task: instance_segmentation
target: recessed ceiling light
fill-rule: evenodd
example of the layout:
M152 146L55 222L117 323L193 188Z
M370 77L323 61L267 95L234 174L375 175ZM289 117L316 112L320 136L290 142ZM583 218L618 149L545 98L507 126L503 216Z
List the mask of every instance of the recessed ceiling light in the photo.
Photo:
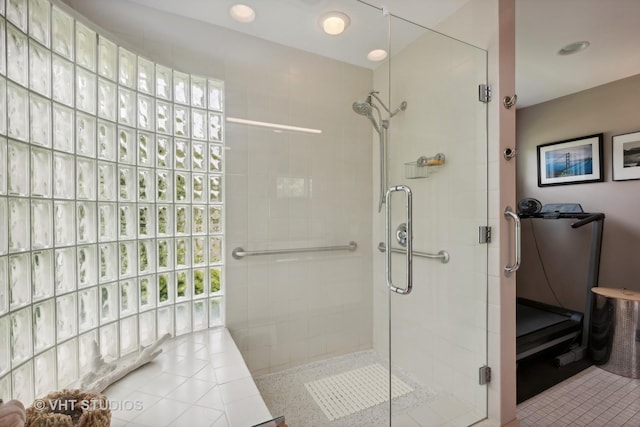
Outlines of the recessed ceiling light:
M375 62L384 60L387 56L387 54L386 50L382 49L374 49L368 53L367 58L371 61L375 61Z
M560 49L557 53L560 55L569 55L577 53L589 47L590 43L587 41L578 41L580 42L575 42L567 45Z
M320 24L324 32L330 35L338 35L342 33L349 26L350 22L350 18L346 14L339 12L330 12L323 15L320 19Z
M255 12L251 7L243 4L235 4L230 8L229 13L230 15L235 21L243 23L249 23L254 21L256 17Z

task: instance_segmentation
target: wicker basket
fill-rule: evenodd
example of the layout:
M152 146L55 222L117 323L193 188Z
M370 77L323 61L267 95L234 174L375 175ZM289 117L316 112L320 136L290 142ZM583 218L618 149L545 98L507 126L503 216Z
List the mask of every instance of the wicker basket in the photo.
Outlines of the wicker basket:
M26 409L26 422L25 427L110 427L111 413L109 403L106 396L95 393L84 392L80 390L64 390L48 394L44 398L35 400L33 405Z

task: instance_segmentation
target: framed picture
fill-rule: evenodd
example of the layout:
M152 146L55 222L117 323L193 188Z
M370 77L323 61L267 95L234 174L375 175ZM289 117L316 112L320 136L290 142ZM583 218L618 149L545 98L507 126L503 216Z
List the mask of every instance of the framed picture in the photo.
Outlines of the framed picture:
M624 180L640 179L640 132L626 134L613 136L612 150L613 174L613 180L617 181Z
M603 133L540 145L537 148L538 172L538 186L562 185L595 182L603 182Z

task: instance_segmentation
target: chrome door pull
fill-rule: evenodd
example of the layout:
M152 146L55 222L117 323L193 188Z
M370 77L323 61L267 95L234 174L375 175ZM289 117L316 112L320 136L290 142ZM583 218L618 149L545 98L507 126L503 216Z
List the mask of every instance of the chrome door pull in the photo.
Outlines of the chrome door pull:
M510 206L506 206L504 213L505 218L509 219L509 218L513 219L514 223L514 238L515 256L515 260L513 264L507 264L504 268L506 276L511 274L519 269L521 261L521 222L519 216L512 210Z
M413 249L412 242L413 238L412 227L412 193L410 187L403 185L399 185L388 188L386 192L386 247L391 248L393 231L391 225L391 192L403 191L406 196L406 201L405 206L406 216L405 220L406 228L406 283L405 288L394 286L392 276L392 250L386 251L386 265L387 285L390 290L403 295L409 294L412 289L412 283L413 273L412 269Z

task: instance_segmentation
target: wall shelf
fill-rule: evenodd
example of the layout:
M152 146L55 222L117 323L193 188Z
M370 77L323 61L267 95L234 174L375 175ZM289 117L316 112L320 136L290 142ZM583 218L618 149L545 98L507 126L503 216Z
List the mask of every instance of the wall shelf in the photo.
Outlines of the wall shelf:
M445 162L445 156L443 153L439 153L431 157L421 156L414 162L405 163L405 178L409 179L426 178L440 169Z

